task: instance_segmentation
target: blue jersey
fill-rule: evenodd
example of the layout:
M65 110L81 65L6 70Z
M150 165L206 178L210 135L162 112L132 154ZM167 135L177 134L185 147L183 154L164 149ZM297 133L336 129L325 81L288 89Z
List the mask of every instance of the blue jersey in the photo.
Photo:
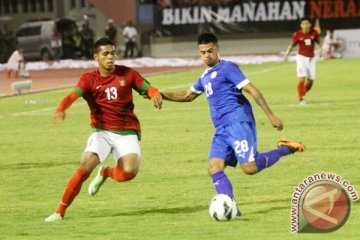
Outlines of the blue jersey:
M192 87L192 91L200 94L202 91L206 94L210 109L212 121L215 127L226 125L236 122L255 122L251 106L249 102L242 93L242 88L250 82L244 75L236 64L229 61L221 60L220 63L213 67L205 70L196 83Z

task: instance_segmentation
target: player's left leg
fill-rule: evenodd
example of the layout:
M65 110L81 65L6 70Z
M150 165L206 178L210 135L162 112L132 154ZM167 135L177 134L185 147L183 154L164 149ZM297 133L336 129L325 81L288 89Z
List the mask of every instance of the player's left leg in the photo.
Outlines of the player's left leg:
M89 195L95 195L99 190L101 186L105 181L109 177L118 182L128 181L134 178L137 174L139 170L140 164L141 155L139 143L136 135L121 136L121 135L110 133L107 134L111 135L110 139L113 147L112 152L117 164L115 167L103 166L99 167L97 174L94 179L90 184L88 189Z
M7 78L8 79L12 78L13 72L13 70L9 69L8 69L6 74Z
M118 164L114 167L104 166L99 167L97 174L93 180L90 184L88 190L89 194L93 196L97 193L104 182L109 177L116 181L121 182L128 181L132 179L137 175L140 165L140 158L138 154L134 153L130 153L122 157L118 160Z
M136 153L131 153L121 157L118 161L117 165L114 167L105 167L102 171L101 175L106 178L109 177L118 182L128 181L134 178L137 174L139 170L140 164L140 156Z
M311 79L306 79L305 84L304 82L305 95L308 91L309 92L313 85L314 81Z
M305 94L305 81L307 74L308 76L307 70L308 68L309 58L299 54L297 54L296 57L296 69L297 73L298 81L297 89L299 102L301 105L305 103L303 98Z
M300 79L299 77L297 89L298 93L298 99L300 104L303 104L304 102L304 97L306 92L305 91L305 78L301 77Z
M224 171L226 167L228 164L236 167L236 163L234 163L231 160L227 162L223 159L219 158L210 158L208 162L208 172L211 177L213 181L213 184L218 195L219 194L224 194L230 196L235 202L235 197L234 197L232 184ZM237 209L237 216L241 216L241 213L238 207ZM214 147L213 145L212 148ZM215 152L214 150L213 153Z
M224 159L216 158L210 158L208 162L208 172L211 177L212 178L215 189L218 194L224 194L229 196L232 198L234 198L233 190L232 185L230 181L224 171L226 166L225 161Z
M307 71L308 72L307 77L305 80L304 85L304 95L308 92L309 92L313 85L316 75L316 59L314 58L310 58Z

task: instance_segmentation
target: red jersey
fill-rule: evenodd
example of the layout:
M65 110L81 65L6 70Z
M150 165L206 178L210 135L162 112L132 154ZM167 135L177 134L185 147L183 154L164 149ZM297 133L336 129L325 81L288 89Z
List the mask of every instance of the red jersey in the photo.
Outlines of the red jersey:
M294 45L299 44L299 47L298 54L308 57L314 57L314 52L315 42L319 43L320 38L319 40L320 37L317 31L313 29L309 32L310 33L304 34L302 30L300 30L294 33L292 37L292 42Z
M115 65L115 69L112 74L106 77L101 77L98 70L97 70L83 74L78 82L76 86L75 91L81 94L83 98L87 101L91 114L91 127L106 130L124 131L131 130L140 133L141 130L139 121L134 112L132 89L143 92L145 92L149 86L149 85L141 75L136 71L125 66Z

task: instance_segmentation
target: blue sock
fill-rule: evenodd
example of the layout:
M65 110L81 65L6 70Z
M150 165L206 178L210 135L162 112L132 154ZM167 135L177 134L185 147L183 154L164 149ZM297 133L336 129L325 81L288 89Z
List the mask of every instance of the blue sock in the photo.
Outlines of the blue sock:
M231 197L232 198L234 198L233 192L232 185L224 171L220 171L218 172L217 172L211 176L213 180L214 186L218 194L225 194Z
M259 153L255 158L255 162L258 168L258 172L262 171L265 168L267 168L273 165L282 157L291 153L292 153L292 151L289 147L283 146L277 149L267 152L263 153Z

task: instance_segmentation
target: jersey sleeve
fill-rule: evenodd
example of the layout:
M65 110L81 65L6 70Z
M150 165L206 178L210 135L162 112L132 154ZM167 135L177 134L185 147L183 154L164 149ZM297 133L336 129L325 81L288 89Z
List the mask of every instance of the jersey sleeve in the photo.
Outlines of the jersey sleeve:
M296 31L292 36L291 42L294 46L295 45L298 43L298 35Z
M200 93L204 92L204 90L203 86L201 82L201 78L200 77L197 81L197 82L194 83L191 88L191 91L196 93L198 94L202 94Z
M315 29L314 34L314 39L316 43L319 43L320 41L320 35L319 34Z
M83 96L84 92L86 92L90 90L91 88L89 79L87 74L83 74L85 75L82 75L76 85L73 89L72 91L77 93L81 96Z
M132 71L132 75L133 83L132 85L133 87L139 94L144 95L149 87L150 87L150 83L141 76L137 71L133 70Z
M237 64L233 63L229 63L226 70L227 74L227 79L233 83L235 86L236 84L236 88L240 90L241 89L250 82L243 73L240 69Z

